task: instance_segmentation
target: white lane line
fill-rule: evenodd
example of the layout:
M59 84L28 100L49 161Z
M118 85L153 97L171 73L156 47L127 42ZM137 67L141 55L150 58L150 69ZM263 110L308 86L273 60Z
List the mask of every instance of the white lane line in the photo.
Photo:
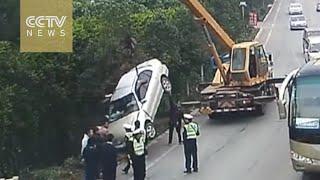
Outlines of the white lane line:
M146 170L148 170L154 166L155 165L166 156L175 149L179 146L182 146L180 145L176 144L171 147L164 153L160 156L154 160L149 164L147 165Z
M281 0L279 4L278 8L276 12L276 14L274 18L272 23L271 28L268 35L266 40L264 44L265 44L266 47L270 39L271 35L273 31L273 30L276 20L278 17L281 7L283 0Z
M272 14L273 10L276 5L277 0L274 0L273 4L271 8L267 14L262 22L262 23L258 32L256 35L255 39L256 41L259 37L260 39L260 36L263 30L264 26L265 23L268 18L269 18L270 14Z

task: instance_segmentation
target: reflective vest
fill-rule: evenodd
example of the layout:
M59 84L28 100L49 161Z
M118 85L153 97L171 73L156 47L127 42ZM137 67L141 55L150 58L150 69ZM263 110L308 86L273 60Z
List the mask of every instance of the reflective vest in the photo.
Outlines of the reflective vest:
M128 141L131 141L132 143L133 139L133 133L132 132L129 132L125 133L126 138L127 136Z
M186 124L184 126L185 130L186 128L187 139L196 139L198 130L198 125L196 123L190 122L192 123Z
M145 151L144 145L145 145L144 143L143 136L140 136L138 141L137 138L133 138L133 146L135 154L139 156L144 154L144 149Z

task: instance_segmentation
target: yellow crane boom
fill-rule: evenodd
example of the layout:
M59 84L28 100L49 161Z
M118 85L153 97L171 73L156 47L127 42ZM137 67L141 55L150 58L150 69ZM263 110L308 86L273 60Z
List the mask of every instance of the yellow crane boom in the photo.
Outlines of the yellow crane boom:
M204 29L204 32L206 36L208 42L208 46L210 51L214 58L215 63L217 66L223 79L224 83L225 84L229 84L229 80L226 74L217 50L211 38L209 31L217 37L228 49L231 53L232 48L235 43L229 36L221 27L215 20L211 15L203 6L198 0L181 0L191 11L195 18L200 21Z
M191 11L196 18L201 19L202 23L204 23L204 25L208 27L208 31L209 29L213 34L217 36L222 43L226 45L226 46L230 51L232 48L232 47L235 43L229 36L221 27L215 20L211 15L198 0L181 0Z

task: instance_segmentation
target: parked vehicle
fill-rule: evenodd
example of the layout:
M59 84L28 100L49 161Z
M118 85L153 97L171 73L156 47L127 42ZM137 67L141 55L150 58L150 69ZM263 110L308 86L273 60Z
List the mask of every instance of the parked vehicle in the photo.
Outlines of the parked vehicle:
M301 3L290 3L288 10L289 15L294 15L303 14L303 10L302 5Z
M163 94L163 92L171 93L171 84L168 78L169 72L168 68L157 59L152 59L138 65L122 76L110 100L109 111L107 117L109 118L110 126L110 132L113 133L118 141L122 141L125 133L123 126L125 124L129 124L134 127L135 121L140 121L140 128L145 128L147 134L147 138L151 139L156 136L156 131L153 124L155 116Z
M304 52L305 57L305 61L307 62L311 60L315 60L320 58L320 36L312 36L308 38L306 42L306 46Z
M306 172L320 172L320 129L319 125L320 121L320 113L319 109L320 105L320 60L316 61L311 61L300 68L293 71L286 77L281 86L279 93L279 97L278 104L280 119L287 119L288 123L291 159L294 170Z
M294 15L296 16L291 16L290 19L290 29L293 30L302 30L306 28L307 26L308 28L306 19L304 15Z
M320 2L318 2L316 6L316 11L319 12L320 12Z
M303 34L303 53L305 53L305 51L307 43L308 38L311 37L316 36L320 36L320 28L305 28Z

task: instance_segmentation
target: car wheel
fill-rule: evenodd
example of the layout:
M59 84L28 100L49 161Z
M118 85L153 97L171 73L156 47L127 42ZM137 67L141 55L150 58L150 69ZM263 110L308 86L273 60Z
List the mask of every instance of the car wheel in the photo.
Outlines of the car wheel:
M147 122L145 125L145 128L148 140L149 139L154 139L156 136L156 130L154 126L151 122Z
M171 93L172 87L172 85L168 77L166 76L162 76L161 79L161 83L162 87L166 93Z

